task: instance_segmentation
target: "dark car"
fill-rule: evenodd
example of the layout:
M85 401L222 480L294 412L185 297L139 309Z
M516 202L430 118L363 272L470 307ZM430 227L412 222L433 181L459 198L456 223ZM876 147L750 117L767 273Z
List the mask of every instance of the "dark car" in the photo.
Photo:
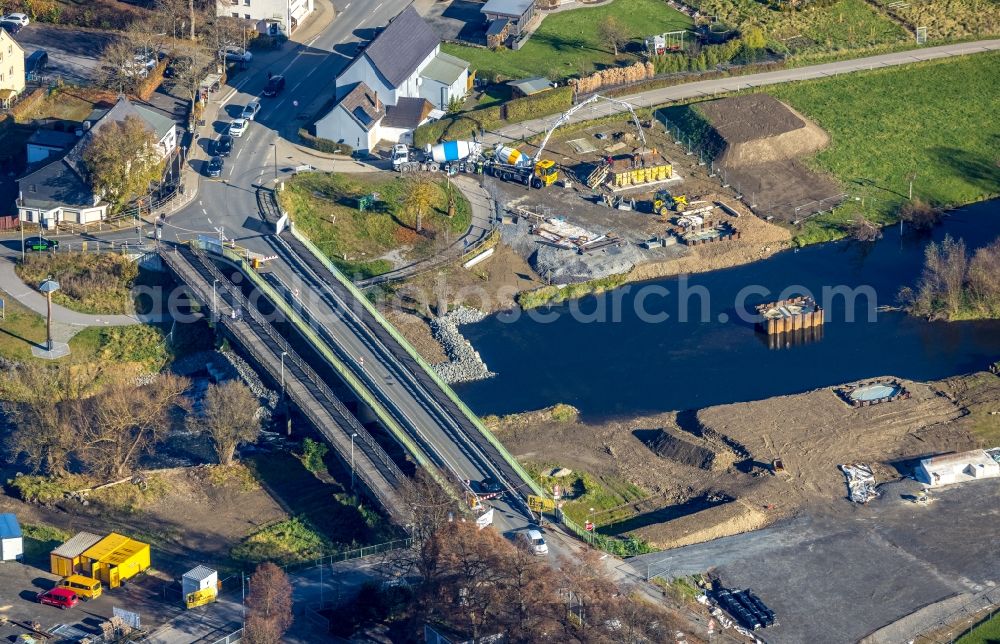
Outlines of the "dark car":
M209 163L207 170L207 175L210 177L220 177L222 173L224 162L223 158L220 156L213 156Z
M224 157L230 156L233 146L233 137L227 134L222 134L215 144L215 156Z
M52 240L37 236L36 237L32 237L24 239L24 250L29 251L43 251L54 250L58 248L59 244L58 240Z
M504 487L499 482L492 478L486 478L480 481L466 481L472 491L479 499L483 500L496 499L503 495L504 491Z
M0 27L8 32L11 36L16 35L20 31L22 27L19 23L11 21L0 21Z
M281 75L275 75L269 79L262 93L263 96L268 97L275 97L285 88L285 77Z

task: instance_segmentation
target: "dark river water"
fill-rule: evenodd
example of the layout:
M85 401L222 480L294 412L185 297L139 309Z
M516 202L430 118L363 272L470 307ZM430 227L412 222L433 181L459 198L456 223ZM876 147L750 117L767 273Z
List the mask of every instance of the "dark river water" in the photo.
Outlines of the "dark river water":
M919 280L926 245L946 235L964 239L970 251L1000 237L1000 201L994 200L957 210L930 235L919 236L891 227L879 243L864 245L846 241L788 251L751 265L688 276L628 285L613 292L527 313L498 315L461 329L497 377L456 386L457 393L479 414L502 414L539 408L559 402L573 404L589 419L703 407L794 393L874 376L891 375L918 380L936 379L981 369L1000 356L1000 322L930 322L898 312L876 312L875 307L896 305L898 290ZM826 321L819 338L793 338L776 349L741 311L753 312L753 304L780 299L783 290L797 284L792 295L807 289L826 309ZM834 288L854 293L857 297L832 296Z

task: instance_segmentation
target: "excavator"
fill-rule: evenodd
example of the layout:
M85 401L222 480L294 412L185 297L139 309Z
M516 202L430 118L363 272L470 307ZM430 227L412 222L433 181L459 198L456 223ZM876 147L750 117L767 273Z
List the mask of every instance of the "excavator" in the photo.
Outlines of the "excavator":
M654 214L658 214L663 217L668 216L669 211L679 212L687 208L688 204L686 195L672 195L666 190L660 190L655 193L652 204Z

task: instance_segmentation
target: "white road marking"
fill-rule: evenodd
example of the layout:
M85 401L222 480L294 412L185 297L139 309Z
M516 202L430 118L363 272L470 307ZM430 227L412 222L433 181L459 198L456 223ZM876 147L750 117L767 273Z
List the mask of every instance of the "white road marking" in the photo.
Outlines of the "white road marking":
M211 219L212 218L207 217L207 221L210 225L211 224L213 223Z
M243 148L241 148L237 153L236 157L235 157L234 161L238 159L241 154L243 150Z
M203 214L207 215L207 210L204 208L202 208Z

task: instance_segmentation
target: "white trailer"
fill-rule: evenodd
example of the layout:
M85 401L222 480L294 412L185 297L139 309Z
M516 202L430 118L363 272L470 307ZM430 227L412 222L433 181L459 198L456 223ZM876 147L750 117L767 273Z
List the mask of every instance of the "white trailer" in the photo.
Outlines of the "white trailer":
M23 539L22 532L15 515L11 513L0 514L0 560L5 561L20 561L23 556Z

